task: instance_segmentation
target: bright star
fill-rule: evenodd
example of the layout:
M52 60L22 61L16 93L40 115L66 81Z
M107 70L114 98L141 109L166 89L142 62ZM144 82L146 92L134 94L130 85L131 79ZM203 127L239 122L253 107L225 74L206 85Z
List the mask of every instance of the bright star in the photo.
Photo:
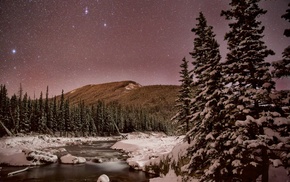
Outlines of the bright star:
M88 7L86 7L85 10L85 14L86 16L89 12Z
M12 49L12 54L16 54L16 49Z
M106 25L108 24L104 23L104 27L108 26Z

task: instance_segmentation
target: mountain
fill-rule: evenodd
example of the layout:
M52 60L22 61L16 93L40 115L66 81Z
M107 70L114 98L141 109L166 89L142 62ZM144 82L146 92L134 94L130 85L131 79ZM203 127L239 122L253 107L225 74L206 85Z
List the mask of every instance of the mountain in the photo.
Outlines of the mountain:
M179 86L167 85L159 85L143 86L133 81L123 81L119 82L115 82L84 86L71 91L64 94L64 97L69 99L71 104L78 104L81 100L87 105L93 105L97 103L97 101L101 100L107 103L113 102L117 102L123 106L131 106L140 107L147 110L152 114L165 119L168 120L173 116L174 116L176 111L174 107L177 96L179 90Z

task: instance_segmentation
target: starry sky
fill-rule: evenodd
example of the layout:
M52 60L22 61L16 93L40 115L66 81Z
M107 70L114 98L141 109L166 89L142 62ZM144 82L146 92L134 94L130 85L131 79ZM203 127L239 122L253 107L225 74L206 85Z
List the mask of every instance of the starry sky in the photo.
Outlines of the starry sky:
M227 0L0 0L0 84L5 84L8 89L10 95L18 92L21 83L24 91L33 97L34 93L38 98L40 91L46 91L46 86L49 86L49 96L59 95L62 89L66 92L88 84L96 84L115 81L132 80L144 85L163 84L178 84L181 60L184 56L191 62L191 58L188 52L192 51L194 34L190 31L197 24L195 19L200 11L204 13L210 25L214 26L214 30L221 48L222 59L224 59L227 52L224 35L228 30L228 22L220 16L220 12L229 8ZM285 14L289 0L270 0L261 4L262 8L269 10L267 14L260 18L266 27L264 40L269 48L273 49L277 55L268 58L268 61L280 60L283 49L289 45L289 39L283 36L284 29L289 27L289 23L280 17ZM277 87L281 89L290 89L289 80L285 79L277 81Z

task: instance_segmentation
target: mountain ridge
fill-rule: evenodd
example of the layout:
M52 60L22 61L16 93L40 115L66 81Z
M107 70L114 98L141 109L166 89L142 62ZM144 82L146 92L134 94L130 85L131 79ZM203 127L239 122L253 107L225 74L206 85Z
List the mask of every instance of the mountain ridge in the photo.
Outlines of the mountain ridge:
M175 85L153 85L143 86L134 81L129 80L125 81L112 82L99 84L92 84L77 88L71 91L64 93L64 97L69 100L71 105L76 105L82 101L87 105L91 106L95 104L100 100L106 103L116 102L125 107L128 106L138 107L144 109L148 111L152 114L158 117L162 117L168 120L175 114L176 110L175 106L175 102L180 87ZM60 98L60 96L57 97Z

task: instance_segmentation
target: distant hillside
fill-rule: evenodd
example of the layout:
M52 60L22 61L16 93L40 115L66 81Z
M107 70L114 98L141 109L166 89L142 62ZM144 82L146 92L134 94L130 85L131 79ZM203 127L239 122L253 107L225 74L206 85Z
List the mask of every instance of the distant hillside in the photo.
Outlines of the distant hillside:
M149 111L150 113L159 117L163 117L166 119L170 119L176 112L174 107L178 92L180 86L164 85L143 86L133 81L123 81L119 82L115 82L100 84L92 85L88 85L78 88L67 93L64 94L65 98L69 98L71 104L78 104L82 99L86 105L92 105L96 104L98 100L102 100L108 103L115 101L119 103L123 106L132 106L141 107Z

